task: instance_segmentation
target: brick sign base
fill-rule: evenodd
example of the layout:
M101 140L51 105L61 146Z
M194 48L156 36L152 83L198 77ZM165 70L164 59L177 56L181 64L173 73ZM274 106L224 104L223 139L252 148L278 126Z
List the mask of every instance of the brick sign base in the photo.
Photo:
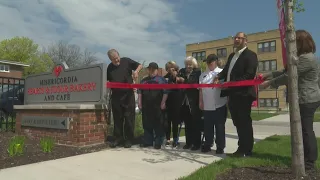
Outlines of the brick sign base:
M105 142L105 136L107 128L107 122L106 124L107 116L106 109L103 105L85 104L46 104L42 105L19 105L14 107L17 113L16 120L16 132L19 133L24 134L32 138L53 137L56 143L56 144L74 146L80 147L92 145L96 145L101 144ZM57 129L49 128L33 127L21 126L21 121L23 118L23 116L43 117L44 120L51 117L63 117L71 119L69 123L69 129Z

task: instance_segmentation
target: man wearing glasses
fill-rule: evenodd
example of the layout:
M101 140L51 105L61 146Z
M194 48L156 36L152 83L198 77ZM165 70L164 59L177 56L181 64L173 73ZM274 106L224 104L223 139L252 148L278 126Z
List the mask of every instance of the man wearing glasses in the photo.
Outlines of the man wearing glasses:
M236 152L231 155L241 157L251 156L254 142L253 133L252 121L251 116L251 106L253 101L257 98L254 86L247 86L245 87L233 87L225 89L221 91L221 96L228 96L228 105L231 116L234 124L237 130L238 136L238 148ZM236 51L230 54L227 62L222 72L218 74L216 80L215 78L215 83L219 83L219 80L224 80L225 82L234 81L253 80L255 77L258 64L257 54L247 48L247 37L245 33L239 31L234 38L234 46L236 49Z

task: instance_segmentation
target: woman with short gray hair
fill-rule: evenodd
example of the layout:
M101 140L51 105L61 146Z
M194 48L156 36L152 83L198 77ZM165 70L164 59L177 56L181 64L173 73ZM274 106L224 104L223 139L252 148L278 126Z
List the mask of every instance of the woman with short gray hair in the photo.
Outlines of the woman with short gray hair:
M199 150L201 147L201 131L203 124L201 120L201 112L198 105L199 101L199 91L197 88L195 88L182 90L182 94L181 119L184 120L186 140L186 145L182 148L184 149ZM196 59L192 56L188 56L184 61L185 67L180 70L177 79L177 83L192 84L199 84L199 78L201 74L201 70L198 68L198 64Z

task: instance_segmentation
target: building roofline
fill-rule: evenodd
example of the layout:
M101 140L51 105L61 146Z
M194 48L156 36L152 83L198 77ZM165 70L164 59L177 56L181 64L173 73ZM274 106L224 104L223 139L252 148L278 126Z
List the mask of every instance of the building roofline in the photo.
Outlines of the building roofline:
M7 60L0 60L0 63L4 64L17 65L18 66L29 67L30 65L18 62L11 61Z
M227 37L213 40L205 41L194 43L186 44L186 46L193 45L203 43L205 43L219 41L223 40L228 39L233 36L229 36ZM257 34L266 33L272 32L279 31L278 29L273 29L271 30L258 32L246 34L248 36Z

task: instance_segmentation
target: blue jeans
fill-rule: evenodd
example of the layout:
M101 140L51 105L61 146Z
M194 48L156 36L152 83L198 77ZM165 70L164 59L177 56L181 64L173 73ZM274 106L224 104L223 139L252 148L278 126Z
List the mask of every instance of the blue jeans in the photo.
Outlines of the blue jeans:
M219 149L223 149L225 148L226 140L225 129L225 125L227 117L227 108L225 104L224 106L220 107L215 110L211 111L203 111L204 119L204 127L205 145L210 146L213 144L214 134L214 130L216 131L216 135L215 142L218 150Z

